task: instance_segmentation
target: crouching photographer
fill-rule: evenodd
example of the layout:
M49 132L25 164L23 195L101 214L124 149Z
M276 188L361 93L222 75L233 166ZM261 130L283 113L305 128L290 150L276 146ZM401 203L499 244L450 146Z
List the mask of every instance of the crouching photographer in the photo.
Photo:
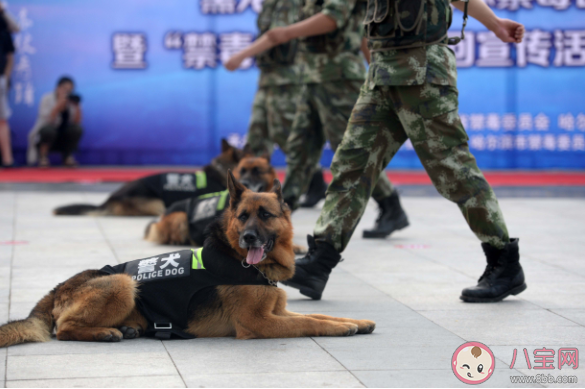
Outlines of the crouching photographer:
M38 161L39 167L46 167L50 166L49 155L50 151L59 151L62 155L64 165L72 167L77 165L74 155L84 130L80 126L82 117L81 102L81 97L74 93L74 81L69 77L61 77L54 92L49 92L42 97L37 120L29 135L29 145L27 159L29 165L33 165Z

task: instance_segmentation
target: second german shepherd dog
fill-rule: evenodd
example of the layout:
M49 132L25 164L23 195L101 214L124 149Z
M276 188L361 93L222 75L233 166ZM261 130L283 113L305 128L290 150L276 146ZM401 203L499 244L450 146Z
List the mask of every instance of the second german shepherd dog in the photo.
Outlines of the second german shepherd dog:
M243 151L231 146L226 140L222 138L220 155L214 158L210 164L205 166L202 172L193 173L177 172L159 173L128 182L109 196L107 200L101 205L82 204L75 204L58 207L52 212L56 215L127 216L158 216L163 214L166 208L175 202L192 197L225 190L226 176L226 170L235 168L243 156Z
M209 224L220 214L225 210L225 198L228 194L227 191L217 193L213 195L205 195L180 201L171 205L157 222L153 222L148 225L144 236L146 240L160 244L202 246L206 237L204 232ZM275 170L270 164L268 156L257 157L245 154L234 171L234 176L242 185L255 192L262 192L272 190L274 180L277 178Z
M239 272L256 271L269 281L270 285L221 284L204 288L188 301L186 326L182 330L194 337L234 337L238 339L322 336L345 336L371 333L375 327L374 321L332 317L319 314L298 314L286 310L286 293L274 285L276 281L292 278L295 269L292 242L293 232L289 209L283 200L280 183L276 180L270 193L255 193L243 186L228 171L229 207L211 228L211 234L202 250L221 254L215 265L217 270L225 266L235 266ZM37 304L27 319L8 323L0 327L0 348L20 343L49 340L54 329L58 340L97 341L111 342L139 336L150 326L144 311L138 308L146 282L137 282L127 273L110 274L99 270L87 270L76 275L56 287ZM151 283L155 295L176 289L176 280L190 280L190 278L175 279ZM194 252L192 269L212 268L213 263L195 256ZM201 270L191 270L193 275ZM179 257L172 255L167 260Z

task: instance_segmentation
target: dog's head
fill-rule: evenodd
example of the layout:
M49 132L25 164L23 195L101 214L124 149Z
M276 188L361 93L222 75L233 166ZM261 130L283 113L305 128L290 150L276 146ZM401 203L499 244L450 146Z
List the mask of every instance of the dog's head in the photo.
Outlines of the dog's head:
M227 179L226 174L227 170L232 170L236 168L241 160L244 156L244 151L232 146L225 139L221 139L221 153L211 160L211 166L220 174Z
M294 255L292 245L293 232L289 208L283 200L280 182L275 178L271 192L261 193L255 193L237 181L232 173L228 170L228 187L230 195L230 206L225 214L226 230L226 235L230 245L249 265L257 265L269 279L276 281L291 278L294 272Z
M244 186L254 192L267 192L273 190L274 181L277 177L274 169L270 163L270 157L268 154L258 157L249 152L246 146L244 149L244 156L240 161L234 171L235 178Z

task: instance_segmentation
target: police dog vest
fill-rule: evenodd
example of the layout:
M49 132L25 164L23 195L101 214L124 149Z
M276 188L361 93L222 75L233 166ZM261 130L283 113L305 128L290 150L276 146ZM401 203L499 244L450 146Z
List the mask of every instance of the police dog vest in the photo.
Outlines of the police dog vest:
M253 267L244 268L241 262L217 249L205 247L203 248L177 251L128 262L114 266L106 266L100 270L108 274L115 274L126 273L138 282L138 295L136 299L136 305L140 312L148 320L148 327L145 332L145 336L152 336L167 340L174 335L180 338L193 338L194 336L185 332L192 312L198 307L191 304L196 295L205 289L223 285L270 285L257 269Z
M368 41L368 46L372 52L406 48L420 47L438 43L446 43L447 32L452 20L452 12L448 0L368 0L366 15L364 22Z
M177 202L167 209L165 215L177 212L183 212L187 214L189 233L189 237L193 245L202 246L207 236L206 229L209 224L217 217L223 213L229 203L229 191L225 191L213 193Z
M225 189L224 184L208 179L208 175L203 171L190 173L173 172L157 174L141 179L150 189L156 193L158 197L162 199L166 208L174 203L200 194L220 191Z

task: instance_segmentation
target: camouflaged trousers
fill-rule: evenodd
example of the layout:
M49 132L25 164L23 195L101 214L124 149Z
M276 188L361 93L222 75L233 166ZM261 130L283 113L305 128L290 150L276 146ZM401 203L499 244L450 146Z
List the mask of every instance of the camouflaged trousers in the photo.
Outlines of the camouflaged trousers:
M372 90L362 86L359 98L352 112L347 131L334 156L331 167L333 180L328 189L326 200L315 229L315 240L330 243L340 252L345 249L365 209L373 187L380 174L406 140L410 138L417 154L436 188L442 196L458 205L471 229L482 242L486 242L500 249L509 241L507 228L495 194L485 179L468 147L468 138L458 115L458 92L456 87L428 84L418 86L377 86Z
M363 82L355 80L340 80L332 82L303 84L297 103L297 109L290 135L287 141L287 166L286 179L283 188L283 198L296 209L300 195L306 192L311 178L311 169L320 159L327 139L332 149L336 150L343 138L352 109L358 97L360 88ZM379 171L380 179L376 181L372 196L378 201L391 195L394 190L384 171Z
M265 153L272 154L276 143L285 155L287 151L286 145L295 115L297 106L296 101L300 87L299 85L289 84L290 85L259 87L253 102L252 113L249 125L247 141L254 152L258 155Z

